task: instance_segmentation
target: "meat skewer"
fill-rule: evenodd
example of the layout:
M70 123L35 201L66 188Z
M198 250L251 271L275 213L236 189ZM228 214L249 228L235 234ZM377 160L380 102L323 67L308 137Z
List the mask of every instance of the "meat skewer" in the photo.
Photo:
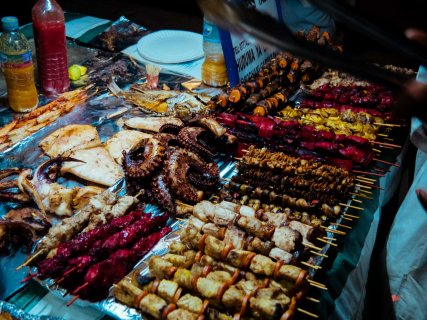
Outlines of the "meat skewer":
M137 242L129 249L120 249L109 256L109 258L93 265L89 268L85 275L83 285L82 285L73 291L73 295L79 295L76 297L83 297L89 300L95 301L107 295L110 286L124 277L134 265L138 261L147 253L151 250L158 241L172 230L170 227L163 227L162 229L146 237L141 239Z

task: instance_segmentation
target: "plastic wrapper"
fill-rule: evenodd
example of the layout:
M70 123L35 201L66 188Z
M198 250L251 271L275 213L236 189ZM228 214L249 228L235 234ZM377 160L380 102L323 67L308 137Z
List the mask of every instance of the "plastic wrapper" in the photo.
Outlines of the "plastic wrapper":
M132 45L138 42L139 39L150 32L143 27L140 26L129 20L126 17L122 16L111 25L111 26L91 40L88 44L93 47L103 50L113 52L119 52Z

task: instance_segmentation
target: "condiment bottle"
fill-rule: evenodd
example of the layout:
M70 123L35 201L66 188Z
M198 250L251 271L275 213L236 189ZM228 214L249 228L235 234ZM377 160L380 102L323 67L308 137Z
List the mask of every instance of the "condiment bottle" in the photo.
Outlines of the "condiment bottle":
M32 19L36 48L37 64L39 80L39 86L43 93L50 95L54 95L62 93L68 90L70 84L68 75L67 54L64 13L62 9L55 0L38 0L32 9Z
M203 27L203 49L205 58L202 67L202 82L210 86L218 87L226 85L228 81L227 71L224 58L222 47L220 40L219 34L218 27L210 22L204 18Z
M34 67L32 59L32 53L28 41L23 33L19 29L18 18L9 16L1 18L3 32L0 38L0 60L3 73L6 81L9 105L16 112L28 112L38 105L38 95L35 84L34 75Z

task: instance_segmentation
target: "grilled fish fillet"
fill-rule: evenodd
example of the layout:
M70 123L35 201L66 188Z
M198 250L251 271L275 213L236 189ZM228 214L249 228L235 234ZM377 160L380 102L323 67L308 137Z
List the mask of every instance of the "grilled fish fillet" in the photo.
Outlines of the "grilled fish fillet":
M91 149L77 150L71 153L70 157L84 161L86 163L70 162L64 163L61 169L61 173L71 173L82 179L106 186L112 186L113 184L124 176L122 169L114 160L113 158L104 147L96 147Z
M72 152L76 150L91 148L102 145L97 131L95 127L88 125L68 125L57 130L52 133L41 141L39 145L47 155L51 157L62 156L69 156Z

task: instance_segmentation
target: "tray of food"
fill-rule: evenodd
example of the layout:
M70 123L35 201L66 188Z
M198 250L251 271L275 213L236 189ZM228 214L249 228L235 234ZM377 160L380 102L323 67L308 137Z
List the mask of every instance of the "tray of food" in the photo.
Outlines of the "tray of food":
M289 319L303 314L312 315L318 291L327 290L326 285L316 281L332 248L336 248L360 217L358 211L379 192L378 179L385 175L400 147L390 137L405 124L391 118L389 111L394 98L391 90L321 68L287 53L278 53L257 74L234 87L218 91L202 86L193 90L184 90L188 78L161 73L158 89L147 88L145 69L121 54L102 54L80 63L87 67L87 78L82 86L24 116L6 120L0 130L1 222L2 273L14 274L6 282L5 296L22 286L19 282L34 279L70 304L90 305L118 319L162 318L175 319L199 317ZM24 244L27 252L18 249Z

